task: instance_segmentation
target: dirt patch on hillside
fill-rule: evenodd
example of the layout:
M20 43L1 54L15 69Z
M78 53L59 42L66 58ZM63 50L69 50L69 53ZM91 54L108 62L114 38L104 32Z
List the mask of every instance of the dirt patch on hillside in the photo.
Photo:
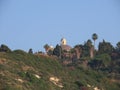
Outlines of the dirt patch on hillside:
M7 59L3 58L0 58L0 64L6 64L7 63Z
M34 70L34 68L30 66L24 65L26 66L22 66L22 69L23 71Z

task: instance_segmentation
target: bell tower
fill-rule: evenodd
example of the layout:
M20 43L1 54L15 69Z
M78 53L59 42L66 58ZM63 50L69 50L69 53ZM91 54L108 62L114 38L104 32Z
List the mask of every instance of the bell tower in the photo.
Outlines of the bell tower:
M62 38L61 41L61 45L66 45L67 44L67 40L64 38Z

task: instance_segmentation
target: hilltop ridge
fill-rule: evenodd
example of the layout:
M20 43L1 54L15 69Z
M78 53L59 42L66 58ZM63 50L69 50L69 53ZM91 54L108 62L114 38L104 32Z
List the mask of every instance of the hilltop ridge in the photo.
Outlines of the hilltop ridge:
M120 88L120 84L119 81L117 81L109 77L108 78L108 74L100 71L96 71L89 68L89 69L84 68L80 65L74 66L75 65L69 66L63 66L59 58L55 58L51 56L37 55L27 53L22 50L14 50L16 51L8 52L0 52L0 90L42 90L117 90Z

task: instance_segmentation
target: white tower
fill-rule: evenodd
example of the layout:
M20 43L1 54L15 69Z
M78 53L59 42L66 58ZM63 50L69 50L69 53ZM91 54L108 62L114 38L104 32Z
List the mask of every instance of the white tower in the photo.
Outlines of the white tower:
M66 45L67 44L67 40L64 38L62 38L61 41L61 45Z

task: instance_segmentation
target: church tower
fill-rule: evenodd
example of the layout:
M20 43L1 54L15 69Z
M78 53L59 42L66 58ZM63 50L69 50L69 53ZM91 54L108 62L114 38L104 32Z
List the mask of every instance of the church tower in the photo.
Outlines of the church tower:
M61 45L67 45L67 40L64 38L62 38L61 41Z

